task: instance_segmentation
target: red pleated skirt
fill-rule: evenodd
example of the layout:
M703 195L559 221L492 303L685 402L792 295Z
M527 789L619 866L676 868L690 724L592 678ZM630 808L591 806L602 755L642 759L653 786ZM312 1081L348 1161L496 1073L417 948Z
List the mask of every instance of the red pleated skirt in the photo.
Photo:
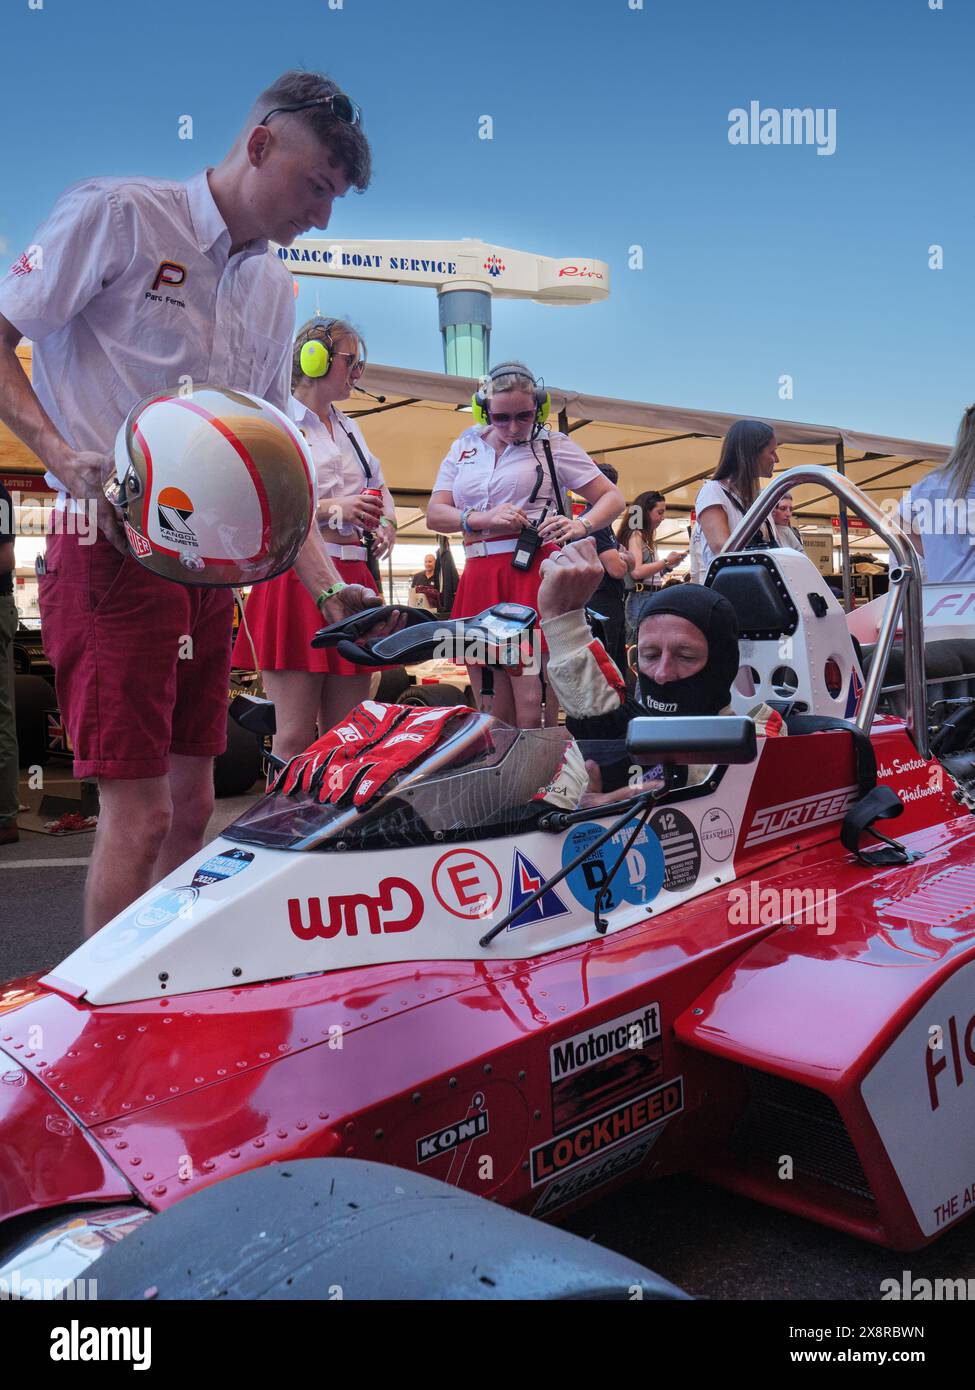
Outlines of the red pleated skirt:
M474 615L499 602L515 602L537 609L541 561L551 555L557 553L558 547L544 546L537 551L531 568L527 571L515 569L511 564L512 552L504 552L466 560L451 612L452 617L468 617ZM547 646L538 627L542 652L547 651Z
M245 615L254 647L253 653L243 622L239 629L233 651L232 665L253 670L256 654L257 668L264 671L293 670L338 675L358 675L375 668L356 666L340 657L334 649L315 649L310 646L311 637L326 624L312 598L292 569L274 579L254 586L245 604ZM365 561L332 559L340 577L344 582L360 584L376 592L376 585Z

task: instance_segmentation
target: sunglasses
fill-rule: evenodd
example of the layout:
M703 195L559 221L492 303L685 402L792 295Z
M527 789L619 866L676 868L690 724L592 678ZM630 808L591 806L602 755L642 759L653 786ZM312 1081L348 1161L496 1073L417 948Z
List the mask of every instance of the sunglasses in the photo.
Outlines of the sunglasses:
M349 365L348 369L350 374L360 374L364 369L366 363L364 358L356 357L354 353L336 351L331 353L332 358L344 358L348 360Z
M343 123L352 126L361 124L361 108L344 93L336 93L329 96L320 97L272 109L263 118L259 124L265 125L273 115L284 112L295 112L317 106L327 106L334 117Z
M536 411L524 411L513 414L509 413L491 413L489 418L492 424L501 425L507 425L514 422L520 425L524 425L533 421L536 415Z

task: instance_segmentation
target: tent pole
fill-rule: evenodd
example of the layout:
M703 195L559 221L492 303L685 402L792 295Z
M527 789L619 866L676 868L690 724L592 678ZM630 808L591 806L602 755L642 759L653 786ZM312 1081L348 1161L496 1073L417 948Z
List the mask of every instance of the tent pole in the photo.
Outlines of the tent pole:
M388 603L392 604L394 602L393 591L393 574L392 551L387 554L387 563Z
M850 613L853 609L847 509L841 498L839 504L839 510L844 610ZM845 456L843 439L836 441L836 464L839 474L845 478Z

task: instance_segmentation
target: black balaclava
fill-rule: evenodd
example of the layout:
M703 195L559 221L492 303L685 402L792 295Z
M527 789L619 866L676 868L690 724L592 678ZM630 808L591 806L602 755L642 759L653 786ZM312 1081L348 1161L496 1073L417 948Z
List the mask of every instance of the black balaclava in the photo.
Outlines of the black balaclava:
M702 632L708 642L708 660L703 669L694 676L660 684L638 671L640 698L651 714L676 716L716 715L729 704L731 687L739 668L738 626L733 608L727 599L708 588L695 584L680 584L653 593L645 598L635 614L637 631L647 617L665 614L675 615L690 622Z

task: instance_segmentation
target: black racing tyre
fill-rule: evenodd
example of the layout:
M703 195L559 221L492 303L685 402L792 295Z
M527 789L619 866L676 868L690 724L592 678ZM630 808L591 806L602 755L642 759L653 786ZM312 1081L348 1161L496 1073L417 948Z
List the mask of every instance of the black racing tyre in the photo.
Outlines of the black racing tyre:
M400 697L410 685L410 677L404 666L394 666L384 669L381 673L378 687L374 699L381 703L400 703Z
M47 741L47 712L57 708L57 698L55 690L51 683L40 676L17 674L14 681L15 722L20 766L27 767L46 764L50 757Z
M407 705L435 707L445 707L466 704L465 693L452 685L442 683L435 685L411 685L399 698L399 703Z
M689 1296L655 1273L614 1252L442 1182L403 1169L350 1158L284 1161L231 1177L200 1190L143 1223L89 1267L101 1300L142 1300L149 1289L157 1300L525 1300L686 1300Z
M242 795L251 789L261 775L262 765L263 740L257 735L241 727L228 715L228 739L226 751L214 759L214 785L216 797L221 798Z

